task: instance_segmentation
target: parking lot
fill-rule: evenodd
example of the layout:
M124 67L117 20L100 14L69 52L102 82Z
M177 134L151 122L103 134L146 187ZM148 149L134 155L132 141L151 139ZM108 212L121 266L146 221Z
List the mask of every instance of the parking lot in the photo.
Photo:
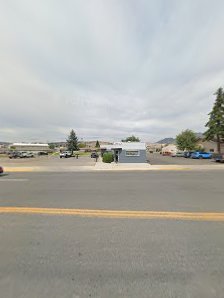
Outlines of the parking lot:
M60 168L67 167L91 167L96 164L96 160L88 155L83 156L79 156L78 159L76 157L66 158L61 159L57 156L50 155L48 156L37 156L33 158L24 158L10 159L7 157L0 157L0 164L4 167L56 167ZM211 165L218 164L212 159L193 159L189 158L179 157L164 156L158 153L147 153L147 159L151 165Z
M95 164L95 159L87 155L88 156L79 156L79 158L74 157L68 158L64 158L60 159L59 156L54 156L51 155L47 156L37 156L33 158L24 158L10 159L7 157L2 157L0 160L0 164L3 166L13 166L11 167L18 166L28 166L26 167L33 166L52 166L57 167L76 166L94 166Z
M171 164L182 165L203 165L216 164L214 160L212 159L195 159L180 157L178 157L164 156L158 153L147 153L147 159L148 159L150 164L155 165L167 165Z

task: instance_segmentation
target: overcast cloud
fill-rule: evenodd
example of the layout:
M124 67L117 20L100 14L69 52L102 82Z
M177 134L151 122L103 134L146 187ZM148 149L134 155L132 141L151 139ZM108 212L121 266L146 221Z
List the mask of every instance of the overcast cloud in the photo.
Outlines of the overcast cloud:
M71 128L75 129L79 137L86 139L118 140L133 133L145 141L154 141L164 137L174 136L181 130L189 128L199 132L204 131L204 125L214 100L213 94L217 88L224 85L224 40L223 36L224 26L224 0L153 0L63 0L18 0L0 0L0 141L55 141L64 140Z

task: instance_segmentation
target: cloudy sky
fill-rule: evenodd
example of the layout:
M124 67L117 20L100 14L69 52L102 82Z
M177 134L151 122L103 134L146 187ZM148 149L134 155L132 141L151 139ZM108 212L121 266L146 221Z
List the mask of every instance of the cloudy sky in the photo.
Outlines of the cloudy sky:
M165 137L174 136L183 129L189 128L199 132L204 131L204 125L214 100L213 94L217 88L224 85L224 0L218 0L62 0L0 0L0 141L55 141L64 140L71 128L75 129L79 138L109 140L118 140L131 134L139 136L142 140L155 141Z

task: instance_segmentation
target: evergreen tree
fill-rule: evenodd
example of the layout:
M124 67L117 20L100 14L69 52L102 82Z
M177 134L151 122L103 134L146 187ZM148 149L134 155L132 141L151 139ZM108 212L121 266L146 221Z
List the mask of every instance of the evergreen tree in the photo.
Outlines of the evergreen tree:
M73 151L75 151L79 150L78 143L78 139L74 130L72 129L69 135L67 141L66 139L67 145L67 149L72 152L73 155Z
M215 94L216 95L216 99L212 110L209 114L209 121L208 121L205 126L209 129L204 133L206 141L207 140L213 140L217 142L217 150L220 155L221 151L221 144L224 140L224 95L223 88L219 88Z
M98 148L100 148L100 144L98 140L97 139L95 147Z

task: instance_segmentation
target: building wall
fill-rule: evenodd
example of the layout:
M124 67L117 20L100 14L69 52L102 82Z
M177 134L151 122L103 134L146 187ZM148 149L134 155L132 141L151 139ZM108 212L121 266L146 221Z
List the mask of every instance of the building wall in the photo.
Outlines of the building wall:
M217 143L212 141L199 141L197 144L197 145L202 147L207 152L212 152L217 153ZM224 154L224 145L222 142L221 147L221 152L223 152Z
M146 163L147 161L146 154L146 150L138 150L139 152L139 156L126 156L126 150L123 149L120 153L119 156L119 162L122 163Z
M24 145L25 146L21 145L23 146L19 145L13 145L13 148L16 148L13 150L18 151L31 151L36 152L43 151L47 152L50 151L49 147L47 146L39 146L31 145L33 146L26 145L28 146Z

